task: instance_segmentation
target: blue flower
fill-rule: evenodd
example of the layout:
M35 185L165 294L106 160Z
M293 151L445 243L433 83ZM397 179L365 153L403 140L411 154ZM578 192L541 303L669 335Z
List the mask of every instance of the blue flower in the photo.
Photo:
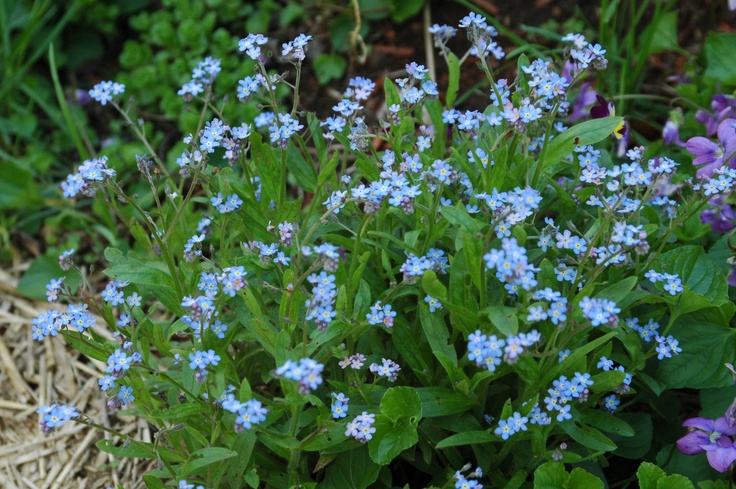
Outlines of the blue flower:
M135 400L135 396L132 394L133 390L132 387L122 386L118 394L118 398L121 399L123 404L126 405L131 403Z

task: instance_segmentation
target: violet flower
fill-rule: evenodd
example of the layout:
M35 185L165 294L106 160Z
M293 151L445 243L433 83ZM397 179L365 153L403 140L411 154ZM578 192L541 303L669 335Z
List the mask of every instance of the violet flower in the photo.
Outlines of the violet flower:
M717 94L712 96L711 106L713 113L702 110L698 110L695 116L695 120L700 123L705 125L707 137L715 134L720 122L727 118L732 118L736 117L736 98L723 94Z
M712 176L716 169L720 168L724 164L728 164L731 168L736 168L736 158L734 154L736 151L736 119L730 118L724 120L719 124L717 129L719 144L707 138L701 136L697 136L689 139L686 144L687 149L695 158L693 162L693 166L702 166L698 170L696 174L699 178ZM725 161L727 157L729 161Z
M712 230L719 233L724 233L736 227L736 213L730 204L726 204L724 195L717 195L709 200L710 208L702 212L700 217L703 224L711 224Z
M675 144L679 146L685 146L685 143L679 138L679 128L684 118L682 110L680 107L671 112L669 117L663 129L662 136L666 145Z
M707 418L698 417L685 420L683 426L691 428L690 432L676 442L679 451L687 455L694 455L705 451L710 465L719 472L725 472L736 459L736 447L729 436L736 434L736 426L731 426L725 417L719 418L715 421Z
M579 95L575 100L569 117L570 123L588 116L588 108L595 103L597 94L593 88L591 82L586 82L581 85Z

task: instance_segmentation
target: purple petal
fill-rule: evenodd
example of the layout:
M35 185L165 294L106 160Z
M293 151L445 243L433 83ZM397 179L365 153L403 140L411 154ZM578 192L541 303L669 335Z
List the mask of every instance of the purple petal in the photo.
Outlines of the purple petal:
M696 136L688 140L686 144L686 149L694 156L698 157L707 155L712 158L713 155L718 148L718 145L710 139L700 136Z
M716 470L720 472L725 472L736 459L736 449L728 438L723 437L724 441L722 444L720 438L718 444L712 444L707 446L703 446L707 453L707 457L710 465Z
M720 158L698 169L695 175L699 178L707 177L711 177L717 169L721 167L723 163L722 159ZM697 165L694 161L694 165L697 166Z
M719 417L715 422L715 431L723 435L727 435L728 436L736 434L736 426L731 426L726 417Z
M684 454L689 455L693 455L704 451L703 446L709 445L710 441L708 434L702 431L692 431L676 441L678 449Z
M682 426L687 427L695 428L711 433L714 429L715 425L715 421L711 419L702 417L693 417L695 418L690 418L685 421Z

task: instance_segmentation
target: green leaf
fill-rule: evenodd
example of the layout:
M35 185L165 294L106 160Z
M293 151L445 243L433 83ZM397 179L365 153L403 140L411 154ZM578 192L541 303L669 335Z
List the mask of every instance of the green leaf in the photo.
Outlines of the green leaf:
M654 29L653 36L647 50L647 54L650 55L669 50L677 50L679 47L677 40L677 23L678 11L674 10L660 15L655 25L649 27Z
M457 96L459 88L460 72L460 64L459 60L455 54L449 52L448 59L448 65L449 79L446 97L446 104L448 108L452 107Z
M144 458L153 459L157 458L155 449L152 443L138 442L131 443L126 446L115 446L114 441L110 439L104 439L97 442L96 446L105 453L109 453L118 457Z
M427 294L437 299L441 302L445 302L447 295L447 288L438 280L436 273L432 270L428 270L424 272L421 280L423 288Z
M129 281L133 284L146 287L169 311L181 316L184 312L181 306L181 298L177 294L174 280L168 272L163 270L166 266L159 262L143 262L134 258L124 256L122 252L114 248L107 248L104 254L111 267L105 270L105 274L115 279Z
M78 289L80 281L78 273L70 273L62 271L56 256L45 255L35 259L27 270L23 274L17 287L17 291L26 296L40 299L47 300L46 291L46 285L53 279L57 279L63 276L67 276L64 282L64 286L68 286L74 293Z
M500 306L490 306L487 310L490 321L504 336L512 336L518 334L518 324L517 309L512 307Z
M338 155L339 157L339 152L334 152L332 157L320 170L317 182L319 186L323 185L332 178L335 177L335 171L337 167L339 160Z
M317 185L317 177L316 172L310 161L303 155L295 145L290 144L287 150L287 158L286 163L287 167L301 188L309 192L315 192Z
M640 460L648 453L651 448L653 437L653 424L650 414L646 413L629 413L623 412L617 414L616 418L624 422L635 432L635 436L620 435L611 432L610 439L619 447L614 451L614 455L633 460Z
M385 415L395 423L404 418L416 423L422 418L422 405L420 397L412 387L391 387L386 391L381 400L380 407L380 412Z
M401 419L398 423L394 423L389 417L383 414L380 414L376 416L374 425L376 432L368 443L369 453L372 460L380 465L387 465L402 452L417 443L418 439L417 428L418 418L411 418L414 420Z
M736 52L736 35L725 33L717 34L711 31L706 40L704 49L707 65L705 76L720 82L730 84L736 84L736 65L733 61L733 53Z
M534 476L534 489L559 489L565 487L565 483L568 481L569 475L565 470L564 465L559 462L547 462L535 469Z
M673 474L668 476L657 481L657 489L695 489L691 481L686 477L682 475L678 474Z
M452 224L457 227L471 231L473 233L478 233L483 229L483 225L479 220L474 218L470 215L462 204L458 204L457 207L446 206L442 208L442 215Z
M189 403L181 404L172 408L156 411L151 414L152 417L167 420L173 420L187 417L203 413L206 411L204 405L198 403L190 402Z
M0 180L0 210L11 209L27 209L30 205L42 203L40 190L34 181L33 174L28 170L8 161L4 161L0 163L0 173L4 176Z
M658 480L664 478L666 475L664 471L656 465L649 462L643 462L640 466L636 473L640 489L656 489Z
M625 377L625 373L617 370L613 370L609 371L599 372L590 379L594 382L590 389L593 393L601 393L612 390L621 385Z
M498 436L486 431L469 431L467 432L459 433L450 436L440 441L435 448L440 449L465 445L473 445L501 441Z
M373 462L368 454L366 446L361 446L357 448L340 454L335 460L328 465L324 481L320 483L318 487L326 489L336 488L355 489L362 489L367 487L373 483L378 477L381 466Z
M604 487L603 481L594 475L577 466L571 472L568 480L564 486L565 489L603 489Z
M201 457L190 461L185 466L183 470L183 474L187 474L197 469L211 465L220 463L230 458L238 456L238 453L232 450L222 447L208 447L195 451L191 456L197 456L201 455Z
M428 418L446 416L463 413L467 411L478 403L464 395L442 387L427 387L414 389L419 396L422 404L422 418Z
M728 287L725 276L700 246L682 246L665 253L660 256L661 267L657 266L656 270L679 275L684 288L697 296L701 296L706 300L700 300L696 297L677 297L672 300L678 300L675 312L679 316L701 309L712 306L720 306L729 302ZM672 297L668 293L667 299Z
M97 343L89 337L82 334L75 330L62 330L61 334L74 349L87 356L93 359L106 362L109 355L108 350L105 346Z
M401 100L397 89L395 85L391 79L385 77L384 81L385 101L387 107L391 107L393 105L400 105ZM369 176L364 174L367 178Z
M347 65L345 58L341 55L328 53L323 53L314 60L313 65L319 84L324 85L333 80L340 79L344 75Z
M420 303L420 313L419 318L425 335L433 352L441 352L444 356L450 360L453 370L457 368L457 355L454 347L449 343L450 337L444 318L440 313L430 313L426 303ZM448 375L452 376L453 372L448 372Z
M726 386L733 382L732 376L728 370L723 367L726 362L732 363L736 355L736 330L717 324L697 320L697 314L680 318L673 324L670 332L678 341L683 351L675 357L663 359L658 365L656 379L666 384L671 388L690 388L697 389Z
M562 429L576 441L592 451L614 451L617 447L613 442L599 431L591 427L570 420L559 424Z
M638 281L638 278L632 276L616 283L600 291L594 298L605 299L618 303L623 300L636 285Z
M418 13L422 9L425 0L390 0L391 16L392 20L397 23L402 23Z
M615 129L623 123L623 117L607 117L596 119L592 119L576 125L558 135L550 142L546 152L538 164L543 165L539 182L532 182L536 185L547 185L547 181L564 168L571 165L562 161L567 156L571 154L576 147L593 144L599 142L612 134Z
M583 419L586 424L593 426L608 433L619 435L621 437L632 437L635 433L633 428L625 421L611 414L597 410L586 410L583 416Z

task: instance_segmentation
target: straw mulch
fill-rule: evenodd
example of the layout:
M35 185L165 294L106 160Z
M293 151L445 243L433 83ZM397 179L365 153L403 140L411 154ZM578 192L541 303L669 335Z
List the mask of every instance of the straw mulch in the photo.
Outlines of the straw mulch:
M75 488L94 489L107 487L133 489L145 487L140 477L153 466L151 460L118 459L99 450L94 443L112 435L69 421L50 435L45 435L39 430L37 409L42 405L57 402L74 406L100 424L112 427L137 439L150 442L153 435L145 421L127 417L119 417L107 409L105 395L98 387L97 380L101 378L105 365L78 353L60 337L48 338L43 342L33 341L31 335L31 320L54 305L25 298L15 293L13 287L23 267L7 271L0 270L0 487L4 489L60 489ZM109 335L102 320L97 320L97 331L104 335Z

